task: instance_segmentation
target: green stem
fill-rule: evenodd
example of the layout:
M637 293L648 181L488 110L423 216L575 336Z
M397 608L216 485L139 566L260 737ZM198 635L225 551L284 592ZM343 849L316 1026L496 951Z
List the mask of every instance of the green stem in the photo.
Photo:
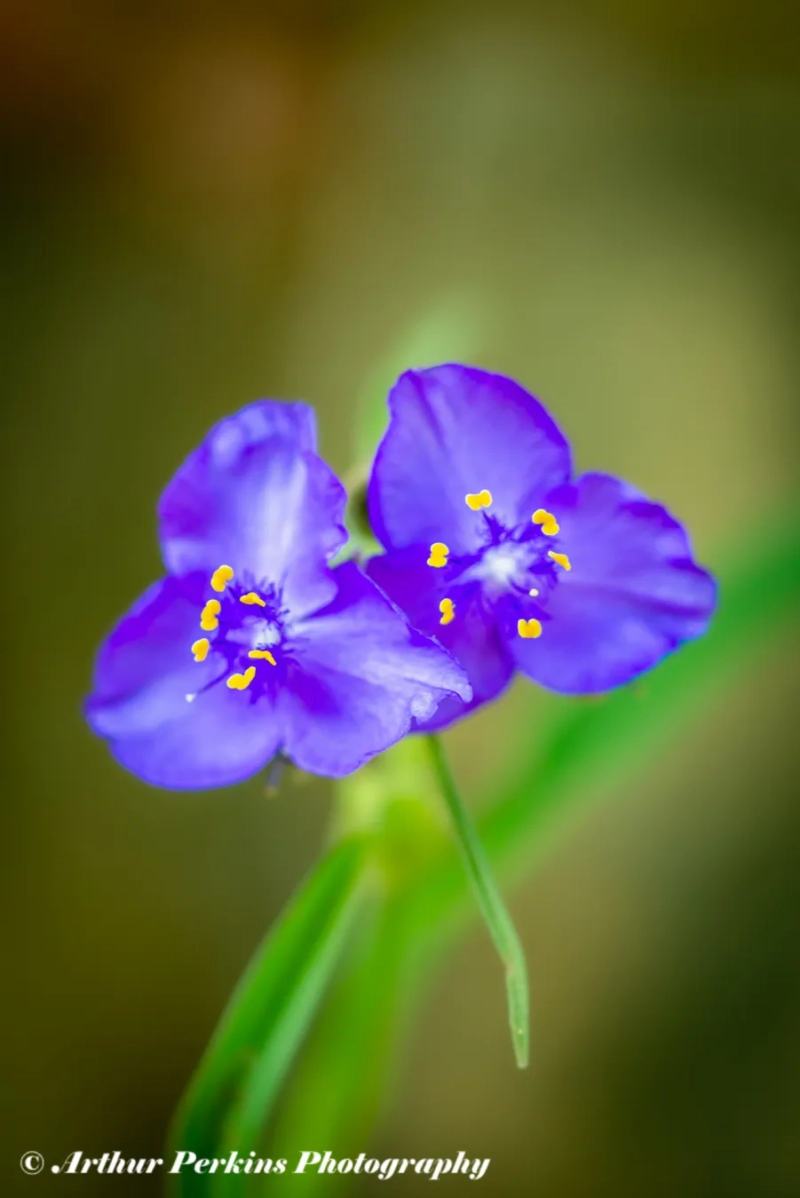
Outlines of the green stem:
M440 738L434 734L426 737L434 770L451 815L469 878L488 929L505 969L509 1016L513 1047L518 1067L523 1068L528 1064L529 1048L529 1002L527 970L523 947L492 875L488 859L469 815L460 797Z

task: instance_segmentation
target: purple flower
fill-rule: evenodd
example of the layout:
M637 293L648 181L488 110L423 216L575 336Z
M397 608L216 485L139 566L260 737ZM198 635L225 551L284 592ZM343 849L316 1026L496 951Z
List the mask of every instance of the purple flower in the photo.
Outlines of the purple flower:
M345 495L341 484L317 454L314 413L306 405L261 401L220 422L182 466L165 491L159 507L161 547L169 575L151 587L120 622L100 650L87 715L92 728L107 740L120 763L148 782L176 789L226 785L250 776L281 751L308 772L342 776L404 736L414 718L426 720L444 697L468 699L471 692L462 671L443 648L416 632L353 562L330 569L328 562L347 540L342 523Z
M377 452L368 490L368 508L373 531L388 552L369 561L367 572L423 633L436 635L466 669L474 691L469 705L449 698L419 727L438 728L502 692L516 668L546 688L573 694L597 692L621 685L649 668L684 641L704 633L715 604L715 581L694 563L686 530L661 506L645 498L630 485L605 474L588 473L572 481L570 446L541 403L511 379L460 365L445 365L402 375L390 395L390 424Z

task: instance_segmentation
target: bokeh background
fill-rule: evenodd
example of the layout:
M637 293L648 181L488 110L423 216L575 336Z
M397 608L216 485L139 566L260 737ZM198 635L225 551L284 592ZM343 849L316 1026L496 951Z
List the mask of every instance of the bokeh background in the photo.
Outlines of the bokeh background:
M800 374L800 11L773 0L750 6L713 0L428 3L98 4L82 0L10 0L0 22L0 121L2 125L2 501L4 546L2 887L5 915L3 1194L25 1194L65 1182L23 1177L16 1162L25 1149L58 1161L73 1149L158 1157L171 1111L249 954L323 845L332 796L326 783L286 784L270 799L262 781L201 795L155 792L122 772L80 719L95 647L112 622L159 572L153 504L172 471L216 419L258 396L305 398L318 408L324 453L337 470L357 482L377 401L400 368L455 357L512 374L541 396L573 439L578 466L619 472L688 521L702 562L742 559L793 495ZM490 1156L489 1192L573 1198L774 1198L800 1194L800 809L796 789L797 642L780 632L624 783L598 786L510 898L528 953L534 989L533 1064L524 1076L513 1070L497 961L478 923L433 979L405 1048L373 1151L383 1156ZM469 800L479 803L535 737L548 700L520 686L447 738ZM155 1181L98 1178L72 1183L83 1194L156 1194Z

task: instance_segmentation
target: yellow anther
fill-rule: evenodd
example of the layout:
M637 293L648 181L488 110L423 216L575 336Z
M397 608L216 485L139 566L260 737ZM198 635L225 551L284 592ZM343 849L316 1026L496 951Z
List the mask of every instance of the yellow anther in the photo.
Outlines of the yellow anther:
M210 649L210 641L206 638L200 638L192 644L191 648L195 662L200 662L204 661Z
M249 686L255 677L256 673L256 666L251 666L243 673L234 673L227 678L226 683L229 689L244 690Z
M253 649L248 652L248 657L252 659L261 659L265 660L271 665L276 666L276 661L272 653L268 650Z
M441 542L434 542L430 548L430 555L427 560L427 564L434 567L443 567L447 565L447 559L450 551L448 546Z
M571 564L569 558L566 554L553 551L549 551L547 555L559 565L567 571L571 571Z
M530 589L529 594L531 597L535 597L539 595L539 593L538 589L534 588Z
M234 575L233 569L228 565L222 565L214 571L211 580L211 587L217 592L223 592L225 588L226 583L232 579Z
M541 508L535 511L532 516L532 520L535 524L541 525L543 534L550 536L556 535L559 531L559 526L553 514Z
M257 605L263 607L267 606L266 605L265 601L258 595L254 592L250 592L240 597L240 602L247 605Z
M207 601L203 608L201 613L200 624L201 629L205 631L211 631L217 628L219 622L217 617L221 609L221 605L219 601L212 599Z
M439 604L439 610L442 614L439 622L443 625L448 625L454 618L455 610L455 606L452 600L448 598L443 598Z
M465 497L465 501L472 511L478 511L484 507L489 507L492 502L492 496L490 490L484 489L477 493L473 494L469 492Z
M537 639L542 633L542 625L536 618L531 618L527 620L519 618L517 627L519 636L525 639Z

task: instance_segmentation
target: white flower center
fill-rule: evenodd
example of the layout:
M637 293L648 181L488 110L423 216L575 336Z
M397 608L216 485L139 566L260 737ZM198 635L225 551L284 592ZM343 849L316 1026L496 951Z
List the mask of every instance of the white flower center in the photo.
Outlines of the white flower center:
M230 630L227 634L227 641L242 645L248 648L267 647L280 643L281 639L280 627L275 623L266 619L251 619L245 621L239 629Z
M490 546L483 554L479 561L466 572L468 576L480 581L494 590L503 590L515 583L519 585L524 582L529 566L529 550L525 545L507 542L501 544Z

